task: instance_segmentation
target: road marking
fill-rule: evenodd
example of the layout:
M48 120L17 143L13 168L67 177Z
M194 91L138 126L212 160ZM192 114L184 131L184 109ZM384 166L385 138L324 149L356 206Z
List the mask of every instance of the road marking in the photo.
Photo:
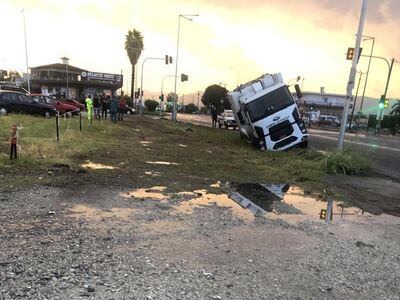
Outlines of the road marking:
M386 146L382 146L377 144L371 144L362 142L345 140L345 143L355 144L365 146L369 146L367 147L382 149L387 150L391 150L396 152L400 152L400 149L390 147ZM329 140L336 141L339 139L337 138L335 138L317 134L311 134L310 136L311 138L314 136Z

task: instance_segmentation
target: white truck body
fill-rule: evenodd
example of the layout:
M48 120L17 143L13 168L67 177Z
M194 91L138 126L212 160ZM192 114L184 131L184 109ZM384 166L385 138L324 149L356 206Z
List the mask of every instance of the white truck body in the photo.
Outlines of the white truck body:
M284 82L280 73L275 74L266 74L237 88L233 91L228 93L227 97L236 118L242 136L246 136L252 143L256 145L262 150L284 150L299 145L307 146L309 134L306 127L300 116L297 106L287 86Z

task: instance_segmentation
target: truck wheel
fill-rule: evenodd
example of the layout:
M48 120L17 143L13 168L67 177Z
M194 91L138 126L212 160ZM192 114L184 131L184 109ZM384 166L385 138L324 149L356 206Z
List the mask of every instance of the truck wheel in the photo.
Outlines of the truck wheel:
M218 127L221 128L222 128L222 126L220 122L218 122Z

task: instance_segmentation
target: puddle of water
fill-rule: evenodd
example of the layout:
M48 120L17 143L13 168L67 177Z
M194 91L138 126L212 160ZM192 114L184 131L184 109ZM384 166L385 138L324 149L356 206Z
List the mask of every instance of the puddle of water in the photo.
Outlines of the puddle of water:
M165 165L179 165L179 164L174 162L158 161L146 161L147 164Z
M97 163L94 163L90 161L86 161L86 163L81 165L83 168L88 169L96 169L94 170L103 169L107 169L111 170L116 168L112 166L109 166Z
M109 210L103 210L92 207L87 206L80 204L78 204L69 209L71 213L70 215L77 218L82 217L89 220L94 221L99 221L105 218L110 218L114 217L122 219L128 219L131 214L135 212L135 209L129 208L113 208Z
M273 219L282 219L290 223L295 223L308 220L320 222L326 222L320 219L320 213L322 209L327 209L327 202L318 200L312 197L305 195L301 189L296 187L291 187L283 198L283 203L296 209L301 213L280 213L275 210L266 214L267 217ZM383 214L381 215L374 215L364 211L356 207L345 207L339 202L333 201L333 218L331 223L340 223L346 220L359 223L378 224L400 224L400 218L393 216Z
M320 219L321 210L327 210L327 202L319 200L304 194L303 190L297 187L290 187L284 184L278 185L267 185L236 183L231 183L232 191L230 197L233 200L254 213L259 212L263 213L267 218L274 219L281 219L290 223L296 223L306 221L310 221L325 222L325 219ZM400 224L400 218L394 216L382 214L383 215L376 215L363 211L359 208L355 207L346 207L341 203L333 200L333 217L331 223L343 223L343 221L350 221L354 223L383 224Z
M142 146L147 146L153 142L147 141L140 141L140 144L144 145Z
M210 187L220 188L219 187L221 186L221 182L219 181L218 181L215 183L210 185Z
M154 177L158 177L161 176L159 172L147 171L146 170L145 175Z
M126 198L145 199L162 200L166 200L170 197L169 196L161 192L165 191L166 187L164 186L155 186L148 189L146 188L139 189L125 193L122 193L121 196Z
M237 218L245 221L250 222L254 220L254 216L250 211L243 208L239 205L230 199L227 194L218 194L209 193L205 190L197 190L192 193L190 192L184 192L178 194L191 195L196 195L197 197L191 200L182 202L177 206L175 208L177 212L184 214L193 214L194 209L200 207L216 205L219 207L227 208L231 210L232 214Z

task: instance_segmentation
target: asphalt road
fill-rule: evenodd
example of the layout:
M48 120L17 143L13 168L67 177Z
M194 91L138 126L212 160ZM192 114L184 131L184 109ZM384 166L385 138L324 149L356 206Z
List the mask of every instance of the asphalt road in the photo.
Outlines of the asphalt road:
M397 182L400 182L400 137L380 136L361 134L356 134L346 133L344 147L350 147L363 152L367 152L375 162L374 165L373 172L380 176L389 178ZM322 129L311 129L309 145L312 149L321 150L331 150L337 148L338 133L339 132L321 128ZM211 117L207 115L178 114L177 119L180 121L187 122L203 126L211 127Z

